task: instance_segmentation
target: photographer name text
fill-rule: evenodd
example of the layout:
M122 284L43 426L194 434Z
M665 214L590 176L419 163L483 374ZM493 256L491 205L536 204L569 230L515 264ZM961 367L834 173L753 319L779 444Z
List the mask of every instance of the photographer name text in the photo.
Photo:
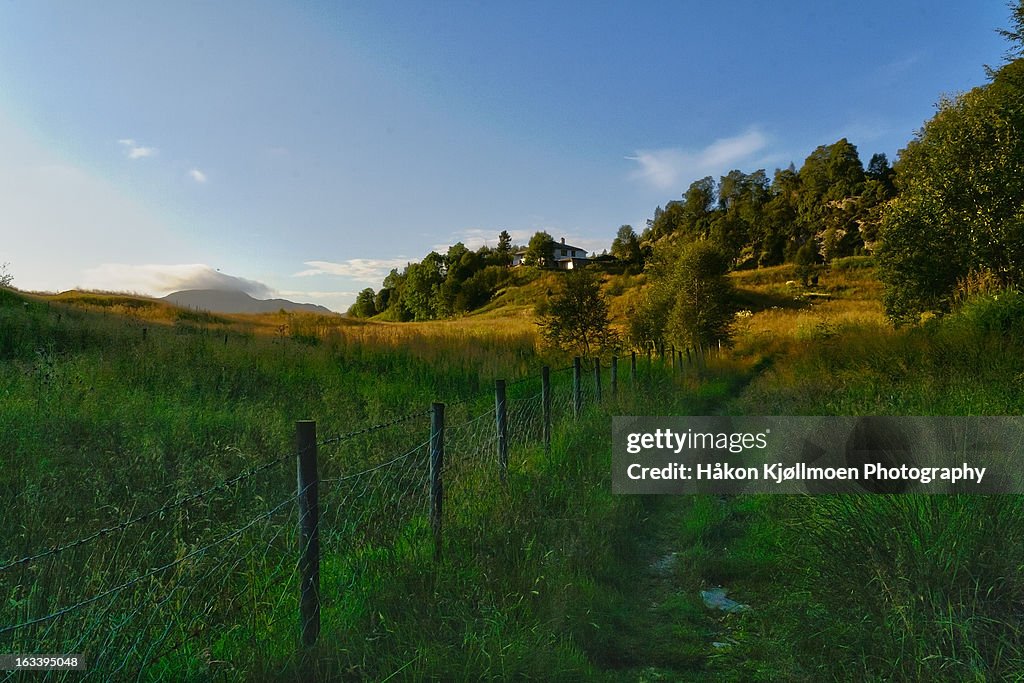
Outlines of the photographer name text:
M986 472L986 467L972 467L966 463L953 467L917 467L905 465L890 466L880 463L866 463L859 467L815 467L800 463L786 465L781 463L765 464L759 467L747 466L735 466L727 462L697 464L670 463L657 467L650 467L635 463L628 465L626 472L629 479L634 480L761 481L777 482L822 480L885 481L914 481L925 485L935 481L946 481L953 483L961 481L973 481L980 484Z

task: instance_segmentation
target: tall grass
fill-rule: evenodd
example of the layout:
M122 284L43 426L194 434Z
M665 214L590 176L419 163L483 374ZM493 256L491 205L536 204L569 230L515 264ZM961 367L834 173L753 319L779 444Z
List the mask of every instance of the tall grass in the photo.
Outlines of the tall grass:
M558 428L550 455L538 446L539 365L563 366L565 359L540 353L528 322L503 332L473 320L409 326L351 323L313 315L193 321L156 307L143 319L115 314L116 300L70 304L0 292L0 450L0 498L10 522L0 532L3 563L98 533L89 543L6 570L0 580L5 601L0 624L19 623L116 588L111 596L25 630L3 636L12 651L91 643L94 675L117 681L143 671L145 680L304 680L307 675L348 679L581 678L601 675L590 662L604 635L594 636L592 609L604 596L593 588L610 570L605 559L632 534L637 502L610 496L607 413L590 410L576 423ZM293 493L292 422L315 417L322 440L412 413L421 414L388 428L322 444L323 630L318 649L298 656ZM426 408L433 399L451 403L444 564L433 566L425 493ZM506 484L501 484L493 464L493 379L531 377L508 387L513 458ZM641 365L648 403L627 404L628 373L623 372L620 411L647 411L674 406L674 381L661 370ZM568 374L555 372L556 414L561 425L569 424ZM216 485L265 463L275 463L225 488ZM162 505L202 490L209 492L161 510Z
M1020 569L1024 564L1021 499L1017 496L821 496L767 501L764 508L781 532L782 542L769 547L755 587L766 605L750 619L752 633L736 654L792 680L897 680L914 681L1017 680L1024 669L1024 618L1016 607L1024 598ZM739 414L934 415L1015 415L1024 409L1019 379L1024 375L1024 350L1019 332L1024 310L1017 295L1005 293L968 301L961 312L916 328L898 330L879 324L821 315L816 321L806 312L770 312L760 330L771 329L773 362L728 409ZM757 647L757 638L773 643L768 652Z

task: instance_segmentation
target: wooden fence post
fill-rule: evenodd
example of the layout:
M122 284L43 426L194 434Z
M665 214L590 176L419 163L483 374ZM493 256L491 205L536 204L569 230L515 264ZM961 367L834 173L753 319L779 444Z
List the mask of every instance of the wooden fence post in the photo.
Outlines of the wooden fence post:
M296 421L297 449L297 498L299 513L300 555L299 559L301 635L303 645L310 647L316 643L320 628L319 571L319 519L316 422L309 420Z
M505 482L507 477L508 461L507 407L506 394L506 381L498 378L495 382L495 392L497 439L497 447L501 481Z
M677 369L676 352L674 345L673 344L670 348L671 364L674 375Z
M431 407L430 446L430 461L429 466L430 488L430 521L434 539L434 563L441 561L443 544L442 533L443 486L442 474L444 465L444 445L445 403L434 402Z
M595 402L599 404L602 400L601 373L600 358L594 358L594 370L595 392Z
M635 351L631 351L631 365L630 369L631 377L631 385L635 388L637 381L637 355Z
M690 348L688 345L686 348L687 363L688 365L692 365L691 353Z
M542 400L543 422L543 440L546 454L550 452L552 419L551 410L552 402L550 380L550 370L549 366L542 366Z
M617 370L618 360L617 356L612 356L611 365L610 381L611 395L613 399L617 398L617 386L618 382L617 377Z
M573 370L573 410L574 418L578 418L582 409L581 372L581 357L574 357Z

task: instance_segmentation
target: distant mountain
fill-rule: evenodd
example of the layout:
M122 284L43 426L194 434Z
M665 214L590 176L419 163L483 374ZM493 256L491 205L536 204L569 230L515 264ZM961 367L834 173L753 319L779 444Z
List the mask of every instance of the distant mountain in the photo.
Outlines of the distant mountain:
M205 289L201 290L187 290L174 292L161 299L179 307L209 311L215 313L270 313L282 310L331 314L335 312L319 305L293 302L283 299L258 300L243 292L237 291Z

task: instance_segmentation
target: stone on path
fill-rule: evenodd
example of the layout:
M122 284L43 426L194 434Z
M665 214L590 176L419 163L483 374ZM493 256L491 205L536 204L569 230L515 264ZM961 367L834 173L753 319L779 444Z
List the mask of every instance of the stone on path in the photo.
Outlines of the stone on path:
M734 613L746 611L750 609L749 605L741 604L727 597L727 589L721 587L708 590L701 590L701 597L706 607L710 609L718 609L730 613Z

